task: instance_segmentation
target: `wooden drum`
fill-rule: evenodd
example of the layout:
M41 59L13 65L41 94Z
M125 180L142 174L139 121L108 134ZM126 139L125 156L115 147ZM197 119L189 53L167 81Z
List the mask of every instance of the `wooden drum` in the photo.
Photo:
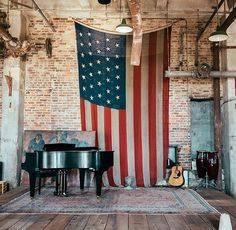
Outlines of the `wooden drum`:
M197 155L196 162L198 176L199 178L203 178L206 176L206 172L207 173L209 180L217 180L218 171L219 167L219 162L218 153L215 151L197 151Z
M207 157L208 159L207 154L209 152L205 151L197 151L197 156L196 160L197 172L199 178L204 178L206 176L207 168Z
M217 180L218 171L219 167L219 162L218 153L216 152L208 152L208 161L207 172L209 180Z

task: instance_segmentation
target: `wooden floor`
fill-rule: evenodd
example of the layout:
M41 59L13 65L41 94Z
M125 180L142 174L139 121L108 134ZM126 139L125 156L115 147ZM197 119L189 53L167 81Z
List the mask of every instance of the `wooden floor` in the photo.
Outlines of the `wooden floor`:
M95 214L91 215L87 214L80 214L76 215L72 214L12 214L2 213L0 216L0 229L30 229L34 230L41 229L53 230L68 229L87 229L109 230L113 229L128 230L134 230L157 229L164 230L168 229L179 230L189 229L194 230L199 230L218 229L220 215L179 215L167 214L163 215L161 214L155 215L137 214ZM236 229L236 199L234 199L221 192L211 189L202 189L197 191L213 206L221 213L229 213L231 220L233 229ZM26 191L26 188L22 187L17 188L0 196L0 206L12 199L22 194Z

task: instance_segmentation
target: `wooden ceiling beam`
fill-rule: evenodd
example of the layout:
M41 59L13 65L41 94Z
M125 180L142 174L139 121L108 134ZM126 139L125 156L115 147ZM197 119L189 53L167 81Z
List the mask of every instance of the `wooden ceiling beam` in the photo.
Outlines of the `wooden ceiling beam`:
M140 65L141 54L142 42L142 33L143 35L142 28L142 24L141 9L139 0L128 0L128 3L131 14L131 17L133 29L133 40L131 52L131 65Z

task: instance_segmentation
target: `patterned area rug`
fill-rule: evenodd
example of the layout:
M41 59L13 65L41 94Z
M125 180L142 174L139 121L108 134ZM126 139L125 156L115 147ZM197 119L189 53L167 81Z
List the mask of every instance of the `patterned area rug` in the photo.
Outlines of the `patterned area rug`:
M89 190L81 191L77 187L69 189L69 196L67 197L53 196L53 188L43 188L41 195L36 194L35 198L31 199L28 192L25 194L0 207L0 212L19 213L147 213L175 213L182 214L186 213L190 214L199 213L217 213L217 210L212 207L197 193L193 190L189 189L175 188L162 187L142 188L138 188L130 190L122 188L103 188L101 197L97 199L95 194L95 190L90 188Z

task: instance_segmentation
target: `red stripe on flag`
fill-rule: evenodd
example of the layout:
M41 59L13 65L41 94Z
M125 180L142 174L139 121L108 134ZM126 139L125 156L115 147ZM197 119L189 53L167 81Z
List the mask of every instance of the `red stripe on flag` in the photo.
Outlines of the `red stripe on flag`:
M169 141L169 78L165 78L164 76L163 81L163 111L162 109L163 117L162 115L163 119L163 174L165 177L166 171L166 167L168 155ZM163 77L166 69L168 69L169 57L169 42L170 35L168 30L165 30L164 37L164 43L163 66Z
M149 131L148 129L149 135L149 159L150 181L151 185L155 185L157 177L156 150L157 150L156 145L156 83L157 85L156 78L156 56L157 36L157 32L152 32L154 33L150 33L149 42L149 71L148 92L148 123Z
M82 131L85 131L86 130L86 126L85 113L85 106L84 99L80 97L80 107L81 121L81 127Z
M124 179L128 174L128 169L127 152L127 140L126 123L126 111L122 109L123 110L119 110L119 139L120 157L120 168L121 176L120 174L121 180L121 184L125 185L124 184Z
M141 131L142 133L141 124L141 74L141 66L135 66L134 69L133 73L134 77L133 88L134 92L133 93L133 110L134 130L134 139L135 165L135 170L136 180L137 186L143 186L144 184L143 179L142 158L142 142Z
M112 134L111 127L112 129L111 118L111 109L106 107L104 107L104 136L105 146L105 150L112 150ZM113 178L113 174L112 167L110 167L107 172L109 183L111 186L115 186L115 184Z
M104 133L105 137L104 135L105 145L105 150L112 150L112 146L111 129L111 109L107 107L104 107Z
M96 130L97 132L97 105L92 103L91 104L91 116L92 130ZM98 140L97 135L98 135L96 131L95 144L95 146L98 146Z

